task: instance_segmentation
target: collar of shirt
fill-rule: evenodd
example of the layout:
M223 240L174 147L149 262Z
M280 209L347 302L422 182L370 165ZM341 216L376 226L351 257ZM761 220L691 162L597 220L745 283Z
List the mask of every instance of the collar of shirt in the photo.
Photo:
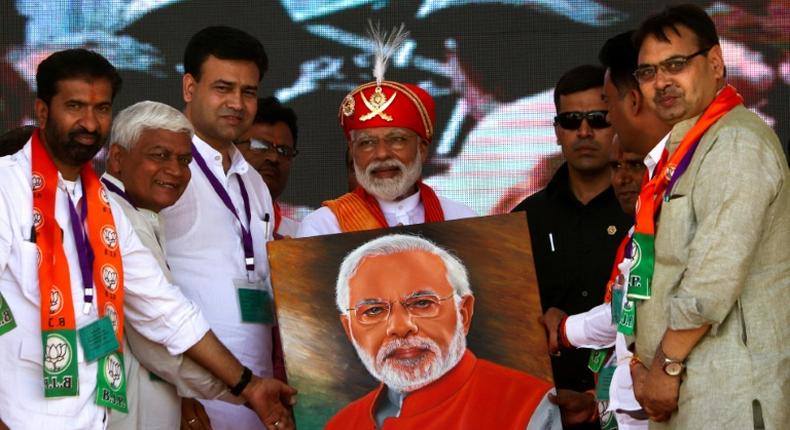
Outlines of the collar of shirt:
M644 159L644 163L648 170L649 177L652 178L656 167L661 158L663 152L670 137L670 133L668 133L654 146Z
M157 232L159 231L160 223L160 218L159 214L150 210L140 207L135 209L139 211L150 224L154 227ZM124 184L117 178L110 174L105 172L101 178L110 182L119 188L120 190L125 191ZM121 204L128 203L124 198L119 199L122 200ZM113 191L107 190L111 193Z
M82 196L82 189L81 178L79 175L75 181L68 181L63 178L61 173L58 171L58 189L68 195L76 206ZM29 172L32 167L32 138L29 138L22 150L13 155L11 155L12 159L20 161L24 170ZM77 206L77 210L79 211L79 206Z
M196 133L193 138L193 144L197 150L206 162L209 167L221 181L225 181L233 174L245 174L250 167L238 149L232 143L229 152L231 159L231 163L227 173L224 172L222 154L200 138Z
M399 201L388 201L380 199L376 197L377 202L378 202L382 212L392 214L398 215L402 213L407 213L415 209L420 203L420 193L419 191Z

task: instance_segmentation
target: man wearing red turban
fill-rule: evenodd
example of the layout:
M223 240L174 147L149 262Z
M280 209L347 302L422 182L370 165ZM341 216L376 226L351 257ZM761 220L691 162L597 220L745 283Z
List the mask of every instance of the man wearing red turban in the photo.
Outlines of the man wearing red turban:
M305 217L297 235L301 237L364 230L472 217L477 215L465 205L436 195L432 189L421 181L422 166L428 156L428 148L434 135L435 108L433 99L426 91L415 85L382 80L364 84L351 91L343 100L338 115L346 137L356 176L359 186L353 191L333 200L325 201L323 207Z

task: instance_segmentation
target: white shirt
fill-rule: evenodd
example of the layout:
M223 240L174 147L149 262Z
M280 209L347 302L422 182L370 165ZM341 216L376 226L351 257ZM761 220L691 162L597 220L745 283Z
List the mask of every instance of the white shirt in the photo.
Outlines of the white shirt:
M43 357L40 326L40 293L38 281L36 244L29 242L32 223L31 146L29 141L21 151L0 160L0 288L16 319L17 327L0 337L0 419L11 429L54 429L59 428L104 429L107 411L95 404L97 362L85 363L82 348L78 347L79 396L51 399L44 398L42 361ZM111 201L111 208L119 240L125 279L124 313L127 321L141 334L152 341L166 345L170 354L181 354L202 338L209 328L196 305L184 297L178 288L168 283L155 259L137 237L129 221L116 203ZM64 251L67 258L77 329L99 319L95 305L87 316L82 311L83 299L82 280L72 229L67 227L62 229ZM55 220L62 226L70 226L66 183L59 177L56 194ZM82 195L81 180L76 180L71 199L80 199Z
M297 234L298 230L300 226L300 222L286 216L282 216L279 227L277 231L277 234L283 237L291 238L295 238Z
M222 396L229 399L233 399L224 383L183 354L173 356L161 345L148 341L127 324L125 335L126 345L124 351L127 380L127 399L129 414L112 413L108 429L113 430L167 430L179 428L181 416L181 396L213 399ZM152 253L167 279L172 282L172 276L166 262L163 248L164 238L159 214L144 208L136 208L121 196L108 189L110 196L124 212L141 241ZM124 190L124 184L112 175L106 174L101 178L115 184L119 189ZM164 379L152 378L152 373Z
M660 160L669 138L671 134L666 134L658 143L647 155L644 160L644 163L648 170L649 176L651 179L655 172L654 172Z
M416 193L397 202L383 200L375 197L389 226L421 224L425 222L425 210L420 198L420 192ZM298 231L296 237L305 237L341 233L341 228L333 212L327 207L321 207L305 217L302 221ZM438 196L445 220L449 220L476 217L476 213L466 205Z
M198 303L216 335L241 363L251 369L255 375L272 377L272 325L242 322L238 295L234 280L246 280L248 276L239 221L224 204L197 163L193 161L190 165L192 177L182 197L172 206L159 212L165 222L166 252L173 277L182 288L185 295ZM251 215L250 226L253 242L255 265L254 276L265 284L265 289L271 294L266 248L266 241L271 239L274 226L274 211L269 191L259 174L251 168L236 147L230 147L231 161L228 173L224 172L221 154L195 135L193 143L211 171L229 195L242 222L247 223L239 181L243 181L249 197ZM263 427L256 415L247 408L216 401L204 401L205 406L214 429L255 429Z

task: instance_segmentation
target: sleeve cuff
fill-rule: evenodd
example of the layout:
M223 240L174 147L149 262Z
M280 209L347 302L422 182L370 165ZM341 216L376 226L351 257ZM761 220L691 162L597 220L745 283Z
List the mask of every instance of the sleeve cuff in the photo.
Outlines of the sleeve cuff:
M169 352L173 355L182 354L187 350L193 346L206 335L210 328L208 323L205 319L200 311L193 303L189 302L192 307L194 307L194 311L187 314L178 326L174 327L172 334L164 342Z
M669 328L673 330L687 330L699 328L706 325L711 325L710 334L715 336L718 329L720 322L714 321L711 317L704 314L702 305L695 297L672 297L669 302Z

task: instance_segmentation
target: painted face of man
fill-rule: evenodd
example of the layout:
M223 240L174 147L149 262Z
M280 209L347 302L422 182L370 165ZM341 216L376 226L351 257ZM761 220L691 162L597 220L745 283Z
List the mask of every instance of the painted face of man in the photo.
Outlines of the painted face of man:
M428 143L413 131L409 129L397 127L379 127L366 129L352 130L350 134L349 148L354 165L357 182L368 192L375 196L384 200L393 201L407 196L416 191L416 183L421 176L422 166L428 155Z
M202 63L200 80L189 74L185 75L183 81L183 96L187 106L186 112L198 135L211 144L224 145L239 138L251 125L257 109L257 93L259 78L259 71L255 62L240 60L225 60L210 56Z
M714 99L724 73L723 61L720 47L699 47L696 35L684 25L678 25L676 31L670 28L664 30L669 42L660 40L652 35L647 36L640 47L638 70L646 66L655 66L655 72L651 79L640 79L640 89L650 107L655 110L659 117L668 123L673 124L700 114ZM704 48L712 49L701 52Z
M457 301L446 275L446 269L440 257L424 251L408 251L393 254L365 257L349 282L349 308L354 309L340 318L361 359L372 375L394 389L407 392L423 387L438 379L457 364L466 349L465 338L471 322L474 298L470 295Z
M283 148L287 152L293 151L295 143L289 127L285 122L280 121L273 124L265 123L259 123L253 124L249 131L241 139L237 146L246 160L263 178L274 200L278 199L286 187L293 157L278 152L278 148Z
M76 78L63 80L57 83L57 92L47 105L41 100L36 101L36 109L39 122L43 128L45 144L56 161L72 167L79 167L92 159L102 147L106 141L110 130L112 118L112 86L109 80L101 78L93 79Z
M117 144L111 146L108 161L108 170L118 177L124 185L125 190L136 206L156 212L173 205L183 193L191 177L189 165L192 159L190 134L160 129L145 129L141 134L136 144L129 151Z
M590 123L590 119L584 118L576 127L564 128L561 121L555 122L555 133L559 144L570 168L582 173L592 173L601 171L607 168L609 150L613 134L612 127L607 124L598 122ZM560 96L558 116L570 112L604 112L608 109L603 99L603 89L599 87Z

